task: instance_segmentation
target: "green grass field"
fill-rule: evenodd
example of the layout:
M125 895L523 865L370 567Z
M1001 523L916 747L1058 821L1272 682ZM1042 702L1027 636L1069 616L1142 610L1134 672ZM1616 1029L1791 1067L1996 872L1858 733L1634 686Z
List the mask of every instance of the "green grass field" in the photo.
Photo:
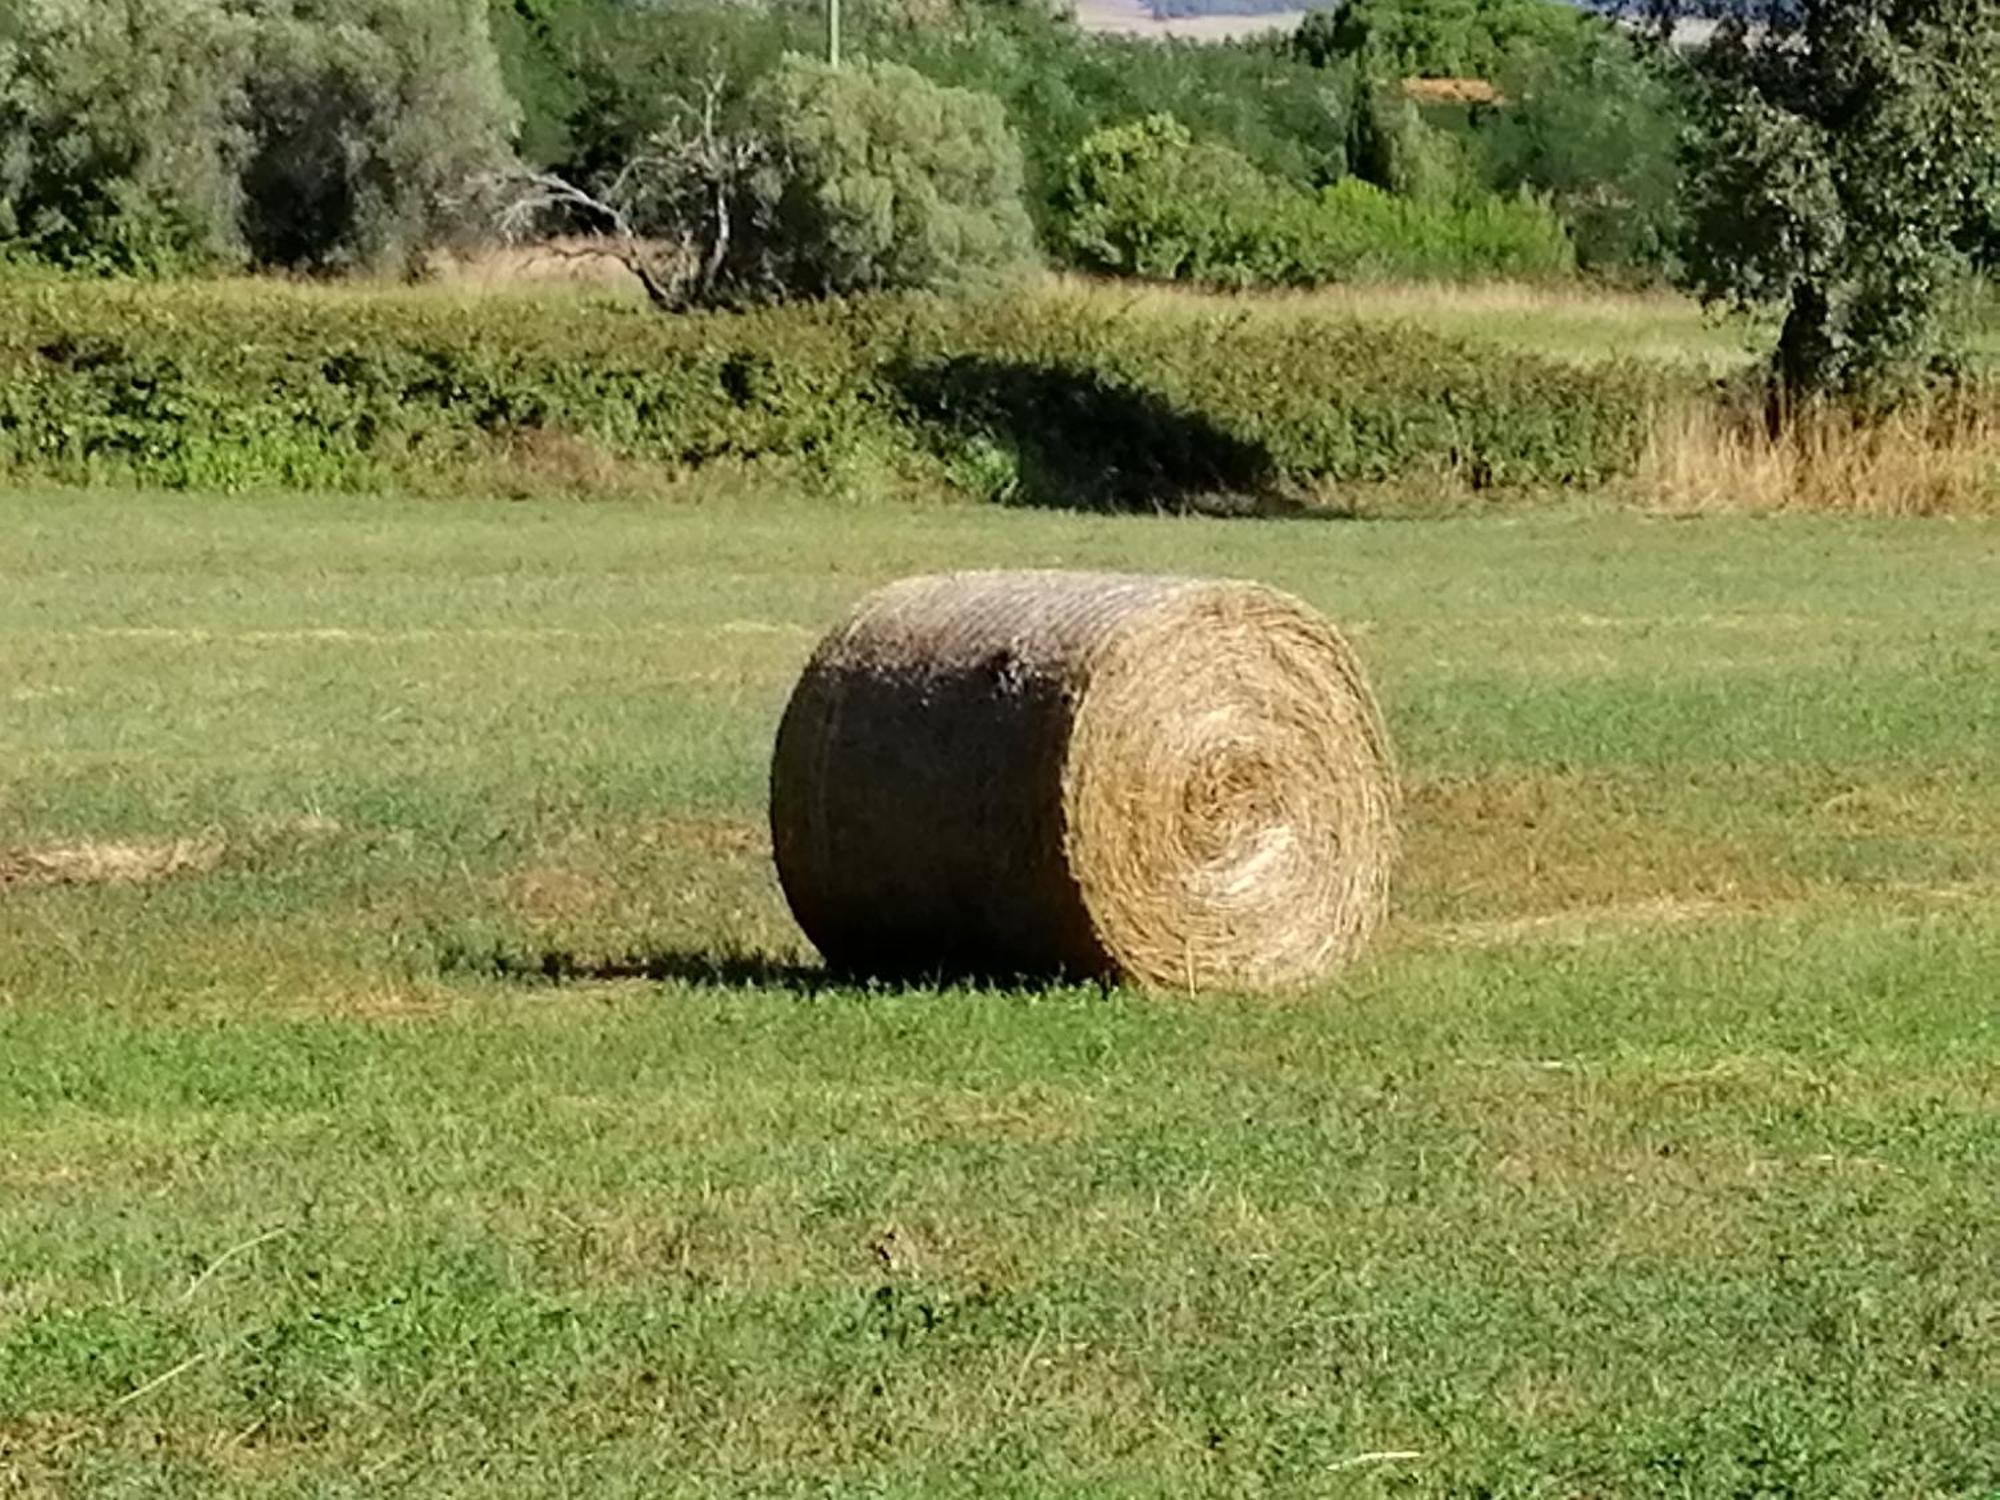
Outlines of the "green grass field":
M75 1496L1964 1496L2000 1496L2000 524L1653 518L1573 508L1377 523L1112 519L985 509L168 497L75 492L0 496L0 1494ZM1097 993L860 992L823 985L781 907L761 825L765 753L786 690L818 631L871 582L912 570L1035 562L1251 575L1300 592L1348 625L1384 695L1410 794L1397 917L1373 958L1321 992L1284 1001Z

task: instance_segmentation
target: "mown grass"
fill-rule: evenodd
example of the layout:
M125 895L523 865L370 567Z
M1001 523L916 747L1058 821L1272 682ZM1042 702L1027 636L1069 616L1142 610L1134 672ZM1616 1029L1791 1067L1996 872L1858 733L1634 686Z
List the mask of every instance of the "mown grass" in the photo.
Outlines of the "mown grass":
M63 493L0 497L0 1489L35 1495L1995 1495L2000 1471L2000 531L1991 522L1671 521L1576 511L1373 524L1120 519L979 510L179 497ZM1377 956L1319 993L1289 1000L836 989L822 981L781 910L760 831L764 752L788 683L819 629L871 581L914 569L1012 562L1251 574L1299 591L1348 623L1379 680L1412 792L1398 915Z

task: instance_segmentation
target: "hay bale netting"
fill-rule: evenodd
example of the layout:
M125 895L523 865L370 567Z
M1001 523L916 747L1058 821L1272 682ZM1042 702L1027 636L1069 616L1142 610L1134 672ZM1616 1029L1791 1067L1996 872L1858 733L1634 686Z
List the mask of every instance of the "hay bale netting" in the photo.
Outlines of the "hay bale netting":
M1170 987L1273 987L1325 973L1362 947L1384 914L1398 800L1391 757L1377 707L1355 655L1329 623L1292 597L1246 583L1064 572L990 572L911 578L872 594L817 649L793 695L778 735L772 775L772 826L779 874L797 920L835 969L881 975L959 974L1096 976Z

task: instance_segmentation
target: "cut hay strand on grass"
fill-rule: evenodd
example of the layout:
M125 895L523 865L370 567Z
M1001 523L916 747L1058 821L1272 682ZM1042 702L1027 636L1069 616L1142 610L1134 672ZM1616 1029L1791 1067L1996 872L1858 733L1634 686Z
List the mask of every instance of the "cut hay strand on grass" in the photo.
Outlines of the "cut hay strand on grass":
M144 883L186 873L204 873L217 867L226 851L220 838L206 837L147 843L84 842L11 853L0 851L0 891L13 886L65 885L119 885Z
M1386 735L1358 660L1333 627L1295 599L1252 584L1064 572L987 572L906 579L871 596L819 646L796 689L779 732L772 773L772 834L780 877L799 923L836 969L895 976L937 973L1089 976L1179 988L1279 986L1325 973L1363 946L1385 911L1398 798Z

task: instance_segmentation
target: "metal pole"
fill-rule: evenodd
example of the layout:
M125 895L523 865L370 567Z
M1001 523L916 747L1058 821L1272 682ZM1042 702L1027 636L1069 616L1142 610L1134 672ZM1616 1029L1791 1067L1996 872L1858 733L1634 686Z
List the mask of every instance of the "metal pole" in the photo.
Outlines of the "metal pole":
M828 0L828 53L830 66L838 68L841 60L841 0Z

